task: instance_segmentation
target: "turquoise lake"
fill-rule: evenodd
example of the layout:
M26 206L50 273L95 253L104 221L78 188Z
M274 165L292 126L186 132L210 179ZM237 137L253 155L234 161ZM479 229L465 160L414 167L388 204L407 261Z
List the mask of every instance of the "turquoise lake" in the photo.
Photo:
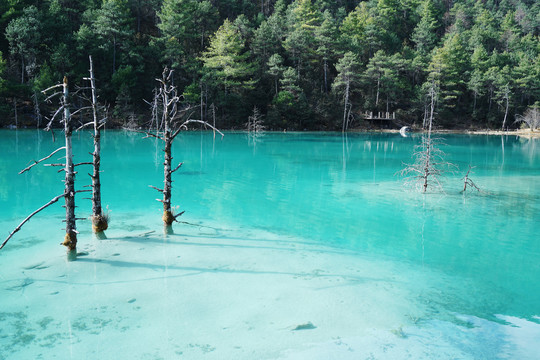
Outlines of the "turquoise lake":
M421 141L419 135L403 138L399 134L337 133L265 133L256 137L240 132L226 132L224 137L207 132L181 133L173 146L173 163L184 162L173 178L173 204L185 213L174 226L174 234L163 235L159 194L148 185L163 186L162 144L137 133L106 130L102 138L102 201L112 216L106 240L97 240L91 233L89 220L78 221L80 257L68 263L63 246L62 200L31 219L0 252L0 359L100 358L165 359L537 359L540 350L540 140L512 136L444 135L445 159L458 167L443 178L444 192L417 193L406 187L398 172L412 159L413 147ZM39 165L21 176L17 172L63 145L59 131L55 143L48 132L0 130L0 215L1 241L30 213L63 191L62 172ZM75 162L91 161L92 137L87 131L73 136ZM81 190L90 184L90 166L79 166L75 187ZM83 192L77 196L77 217L88 218L92 208ZM482 191L461 192L468 165L474 166L470 176ZM57 154L49 160L59 163Z

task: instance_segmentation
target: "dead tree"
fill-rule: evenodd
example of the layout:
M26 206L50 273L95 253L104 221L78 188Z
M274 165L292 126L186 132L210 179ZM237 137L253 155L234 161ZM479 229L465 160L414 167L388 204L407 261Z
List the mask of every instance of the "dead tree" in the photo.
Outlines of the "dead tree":
M537 104L535 106L531 107L528 109L526 111L523 115L517 115L516 117L516 121L514 122L519 123L526 124L529 128L531 132L540 127L540 110Z
M430 185L442 190L440 178L449 168L455 165L444 161L445 154L441 151L439 147L442 140L432 137L432 129L434 114L438 91L434 81L430 87L428 94L430 102L430 109L427 134L424 134L420 145L416 146L413 154L414 162L411 164L406 164L406 167L399 173L406 177L406 182L425 193Z
M253 107L253 113L248 118L248 122L244 125L246 126L246 130L251 133L257 133L261 132L265 130L265 126L263 124L263 115L262 115L257 107Z
M68 82L67 77L64 77L63 84L63 95L61 101L64 113L63 121L64 125L66 157L65 158L65 188L64 193L66 216L66 233L63 245L66 246L71 254L76 254L77 234L76 228L75 205L75 190L74 185L75 175L73 159L72 144L72 129L70 109Z
M474 167L473 168L470 164L468 170L466 174L462 179L464 182L464 186L462 192L463 193L466 191L468 186L469 186L475 189L480 192L480 189L469 176L471 171Z
M101 133L101 129L105 124L106 118L100 119L99 120L98 113L99 108L97 100L96 89L92 57L89 55L90 70L89 68L90 77L84 79L90 81L91 91L91 101L93 120L93 128L94 132L93 136L94 144L94 150L92 154L93 174L91 175L92 183L92 228L94 233L99 234L106 230L108 227L108 215L104 214L101 203L101 190L100 173L101 151L100 143Z
M208 126L223 135L220 131L205 121L192 119L190 117L193 113L190 106L181 107L180 101L182 100L181 95L178 95L177 89L172 83L172 79L173 71L165 68L162 74L162 78L157 80L159 84L159 88L154 99L153 108L157 109L161 107L161 119L160 124L156 129L164 129L161 131L154 131L150 130L146 132L147 137L154 137L164 142L164 185L163 189L152 186L149 186L162 193L163 199L155 199L163 203L163 212L162 219L166 227L170 227L175 220L185 212L183 211L177 214L173 213L171 204L172 186L172 176L184 163L180 163L173 168L172 161L172 145L175 138L182 130L186 130L189 123L199 123Z
M65 142L65 146L59 148L55 150L47 156L39 160L34 160L32 164L22 170L19 174L29 171L32 167L48 159L58 152L64 150L65 152L65 163L55 164L46 164L46 166L60 166L65 173L64 188L63 194L57 195L50 201L32 213L25 219L19 225L8 237L2 244L0 248L4 247L11 237L33 216L56 202L63 197L65 200L66 219L64 220L66 224L66 233L62 244L68 248L68 257L73 260L76 255L77 235L75 209L75 197L76 193L85 191L76 191L74 186L75 178L75 166L82 165L73 163L72 143L71 138L73 129L71 119L68 83L67 77L64 77L63 83L51 87L43 91L43 94L61 87L62 91L56 91L45 100L48 101L55 97L60 97L60 106L53 114L45 130L51 130L52 125L57 117L63 114L62 122L64 126Z

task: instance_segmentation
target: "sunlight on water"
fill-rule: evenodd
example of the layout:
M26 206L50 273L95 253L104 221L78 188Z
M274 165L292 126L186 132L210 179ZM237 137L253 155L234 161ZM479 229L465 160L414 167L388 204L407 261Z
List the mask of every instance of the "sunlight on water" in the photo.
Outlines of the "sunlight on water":
M88 221L78 221L80 257L69 263L61 246L63 210L60 203L35 216L0 252L0 359L98 358L183 359L535 359L540 351L540 237L540 155L538 140L511 137L447 135L443 149L459 170L444 180L445 193L419 194L406 190L397 174L410 159L417 137L402 138L397 134L287 134L271 133L255 138L242 133L228 133L222 138L199 132L181 134L173 148L174 161L184 162L173 183L173 203L184 213L172 234L164 237L157 192L147 185L161 186L163 173L161 144L133 133L106 131L103 137L102 169L103 203L108 206L112 220L105 240L94 239ZM0 226L5 236L28 214L63 191L62 175L53 168L38 166L20 176L16 172L60 146L44 131L0 131ZM90 161L91 134L78 133L74 140L76 162ZM468 164L475 166L471 178L484 191L460 193ZM88 218L92 207L82 194L77 200L79 218ZM77 189L89 184L89 168L79 167Z

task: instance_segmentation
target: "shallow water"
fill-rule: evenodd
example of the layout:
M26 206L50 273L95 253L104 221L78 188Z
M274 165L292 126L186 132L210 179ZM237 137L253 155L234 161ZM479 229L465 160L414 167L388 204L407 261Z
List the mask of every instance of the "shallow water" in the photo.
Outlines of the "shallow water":
M406 189L397 174L410 159L417 137L402 138L397 134L267 134L255 138L239 132L215 138L209 132L183 133L175 144L173 157L184 164L174 177L173 201L184 214L173 235L162 236L159 194L147 185L162 186L162 154L159 143L137 134L106 130L103 137L102 173L103 198L112 218L106 241L93 238L88 221L78 221L80 253L76 262L67 262L61 245L63 208L58 203L35 217L0 251L0 359L40 358L241 359L535 359L540 350L540 236L540 154L538 141L512 137L445 135L446 159L460 167L456 173L446 175L443 193L418 194ZM0 226L6 236L26 215L62 192L62 176L53 168L38 166L23 175L16 174L32 160L44 157L58 146L46 132L29 131L0 131ZM91 134L83 132L74 137L76 162L90 161ZM461 194L462 178L469 164L475 166L471 177L483 191ZM83 194L77 198L78 217L88 217L92 207ZM89 168L79 167L77 189L89 184Z

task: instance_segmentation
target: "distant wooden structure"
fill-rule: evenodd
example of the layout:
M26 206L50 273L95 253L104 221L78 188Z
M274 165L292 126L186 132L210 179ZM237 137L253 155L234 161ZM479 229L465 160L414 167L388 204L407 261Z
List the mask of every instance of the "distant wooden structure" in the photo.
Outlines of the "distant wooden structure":
M380 112L380 111L374 114L372 111L363 114L363 119L368 120L391 121L396 121L395 112L389 113L391 112Z

